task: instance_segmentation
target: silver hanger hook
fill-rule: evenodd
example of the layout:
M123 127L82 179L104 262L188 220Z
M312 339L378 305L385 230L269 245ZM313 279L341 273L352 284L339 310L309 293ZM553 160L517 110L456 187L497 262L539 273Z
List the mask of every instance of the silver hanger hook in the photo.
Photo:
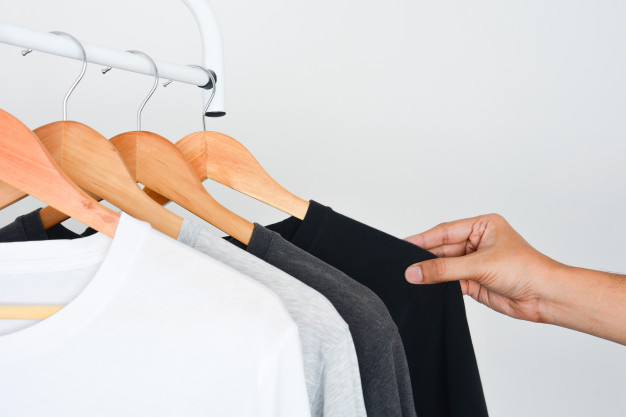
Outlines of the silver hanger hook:
M203 111L202 116L203 131L206 131L206 120L205 122L206 113L214 97L216 88L216 81L214 76L212 72L207 69L197 65L187 65L187 66L201 69L206 72L212 83L213 88L212 89L212 93Z
M82 79L86 71L87 63L86 53L81 43L74 37L68 33L56 31L52 31L51 33L67 37L74 41L78 46L82 54L83 59L83 63L81 73L65 95L63 103L63 121L67 121L67 103L70 96L78 84Z
M156 64L152 58L146 54L140 51L136 50L129 50L125 52L127 52L140 55L144 57L149 61L153 68L155 77L154 83L152 88L142 103L138 111L137 116L137 130L141 132L141 117L142 111L148 101L152 96L156 90L158 85L159 79L158 69Z

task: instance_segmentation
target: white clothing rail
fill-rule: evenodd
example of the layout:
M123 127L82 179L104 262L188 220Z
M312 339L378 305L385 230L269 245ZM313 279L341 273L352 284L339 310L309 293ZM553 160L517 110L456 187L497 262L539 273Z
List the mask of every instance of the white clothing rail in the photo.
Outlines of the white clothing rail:
M217 86L214 97L207 112L207 116L221 116L225 114L225 89L221 35L215 14L206 0L182 0L193 14L200 31L202 41L203 53L202 67L212 70L216 74ZM0 22L0 42L16 46L75 59L82 60L82 56L76 44L69 38L46 32L24 28L10 23ZM151 66L145 58L131 53L90 44L79 39L85 50L88 62L148 75L152 75L153 71ZM174 64L154 59L161 78L203 87L211 82L205 71L184 65ZM204 90L203 97L203 107L207 103L211 94L211 90ZM133 49L131 44L128 49Z

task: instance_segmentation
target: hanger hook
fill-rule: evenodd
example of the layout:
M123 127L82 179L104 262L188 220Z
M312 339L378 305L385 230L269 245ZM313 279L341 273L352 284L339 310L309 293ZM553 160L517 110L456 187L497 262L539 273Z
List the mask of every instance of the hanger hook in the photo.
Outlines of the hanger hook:
M206 120L205 122L206 113L214 97L215 93L216 85L216 81L212 71L209 70L198 65L192 65L194 64L190 65L187 65L187 66L201 69L206 72L211 81L213 86L211 95L203 111L202 116L203 131L206 131Z
M67 121L67 103L70 96L78 84L82 79L86 71L87 63L86 53L81 43L74 37L68 33L56 31L52 31L51 33L67 37L74 41L78 46L82 54L83 59L83 63L81 73L65 95L63 103L63 121Z
M142 103L138 111L137 116L137 130L141 132L141 117L142 111L148 101L152 96L156 90L158 85L159 79L158 69L156 64L152 58L146 54L140 51L136 50L129 50L125 52L127 52L140 55L144 57L149 61L153 68L155 77L154 84L151 90Z

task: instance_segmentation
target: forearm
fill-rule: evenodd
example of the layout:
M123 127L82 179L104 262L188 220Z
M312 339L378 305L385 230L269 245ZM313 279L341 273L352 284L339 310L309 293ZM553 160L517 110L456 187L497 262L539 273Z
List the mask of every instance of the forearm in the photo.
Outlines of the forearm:
M555 273L544 299L544 318L546 322L590 334L626 345L626 276L579 268L562 265Z

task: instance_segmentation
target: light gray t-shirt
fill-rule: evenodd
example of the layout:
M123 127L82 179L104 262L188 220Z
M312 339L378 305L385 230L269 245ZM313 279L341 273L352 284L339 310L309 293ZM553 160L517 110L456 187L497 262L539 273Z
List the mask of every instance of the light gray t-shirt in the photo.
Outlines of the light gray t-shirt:
M348 326L330 302L321 294L279 269L214 235L205 226L188 220L184 220L178 237L179 241L204 253L226 264L263 284L273 291L281 300L298 327L303 353L304 371L312 416L335 417L365 417L366 413L356 352L352 337Z

